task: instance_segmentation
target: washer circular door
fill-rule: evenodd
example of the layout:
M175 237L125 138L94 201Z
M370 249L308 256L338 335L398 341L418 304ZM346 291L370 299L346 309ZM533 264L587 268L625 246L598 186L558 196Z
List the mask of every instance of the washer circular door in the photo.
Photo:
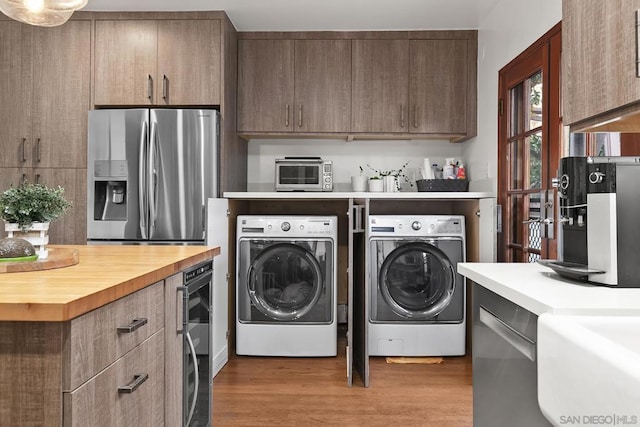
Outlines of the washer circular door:
M445 309L452 300L455 288L455 271L448 257L438 248L427 242L411 242L399 246L389 253L381 265L378 280L380 292L384 300L396 314L411 319L428 319L437 315Z
M289 321L301 318L312 310L322 295L324 282L321 268L317 260L311 252L300 246L290 243L277 243L267 248L258 254L252 262L248 271L247 283L249 295L254 306L263 314L276 320Z

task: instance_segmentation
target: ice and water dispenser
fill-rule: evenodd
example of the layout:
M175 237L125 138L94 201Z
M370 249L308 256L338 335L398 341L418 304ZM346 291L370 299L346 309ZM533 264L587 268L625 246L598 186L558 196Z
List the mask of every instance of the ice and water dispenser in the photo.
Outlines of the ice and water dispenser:
M97 221L122 221L127 219L127 160L96 160L94 163L94 176L93 183L89 184L94 186L93 219Z

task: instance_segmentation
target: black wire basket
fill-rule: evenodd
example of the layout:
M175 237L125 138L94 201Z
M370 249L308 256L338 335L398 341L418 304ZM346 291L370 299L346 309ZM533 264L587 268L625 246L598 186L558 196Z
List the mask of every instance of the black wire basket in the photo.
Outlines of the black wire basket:
M467 179L422 179L416 181L417 188L418 192L467 192L469 183Z

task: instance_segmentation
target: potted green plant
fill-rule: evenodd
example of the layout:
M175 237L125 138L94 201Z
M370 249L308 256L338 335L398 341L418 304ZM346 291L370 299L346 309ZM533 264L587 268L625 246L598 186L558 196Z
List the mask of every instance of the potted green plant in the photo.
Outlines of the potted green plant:
M46 245L48 241L48 233L49 223L65 213L71 204L64 196L64 191L63 187L50 188L42 184L32 184L26 183L19 186L9 188L0 194L0 219L4 220L8 237L18 237L26 239L35 246L39 246L39 258L46 258L47 254Z
M371 179L375 179L383 181L383 184L378 184L375 188L382 187L382 189L369 191L382 191L393 192L400 191L400 181L403 180L411 186L413 185L404 172L410 161L406 161L399 169L381 170L373 168L370 164L366 165L375 173L374 177L370 178L370 186L371 184Z

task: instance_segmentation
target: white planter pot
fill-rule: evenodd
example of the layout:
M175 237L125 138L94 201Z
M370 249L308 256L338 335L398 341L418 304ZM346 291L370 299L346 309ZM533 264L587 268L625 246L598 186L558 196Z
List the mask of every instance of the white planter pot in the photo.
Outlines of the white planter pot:
M18 224L5 222L5 230L7 233L9 238L21 238L26 240L33 245L38 255L38 259L46 259L48 256L48 251L46 246L49 240L48 232L49 226L49 222L41 223L34 223L25 231L22 230Z
M383 192L384 190L384 183L382 179L370 179L369 182L369 191L372 192Z
M357 192L365 192L367 188L367 177L363 176L351 176L352 191Z
M394 176L385 176L383 177L384 187L384 191L387 192L396 192L398 191L397 178Z

